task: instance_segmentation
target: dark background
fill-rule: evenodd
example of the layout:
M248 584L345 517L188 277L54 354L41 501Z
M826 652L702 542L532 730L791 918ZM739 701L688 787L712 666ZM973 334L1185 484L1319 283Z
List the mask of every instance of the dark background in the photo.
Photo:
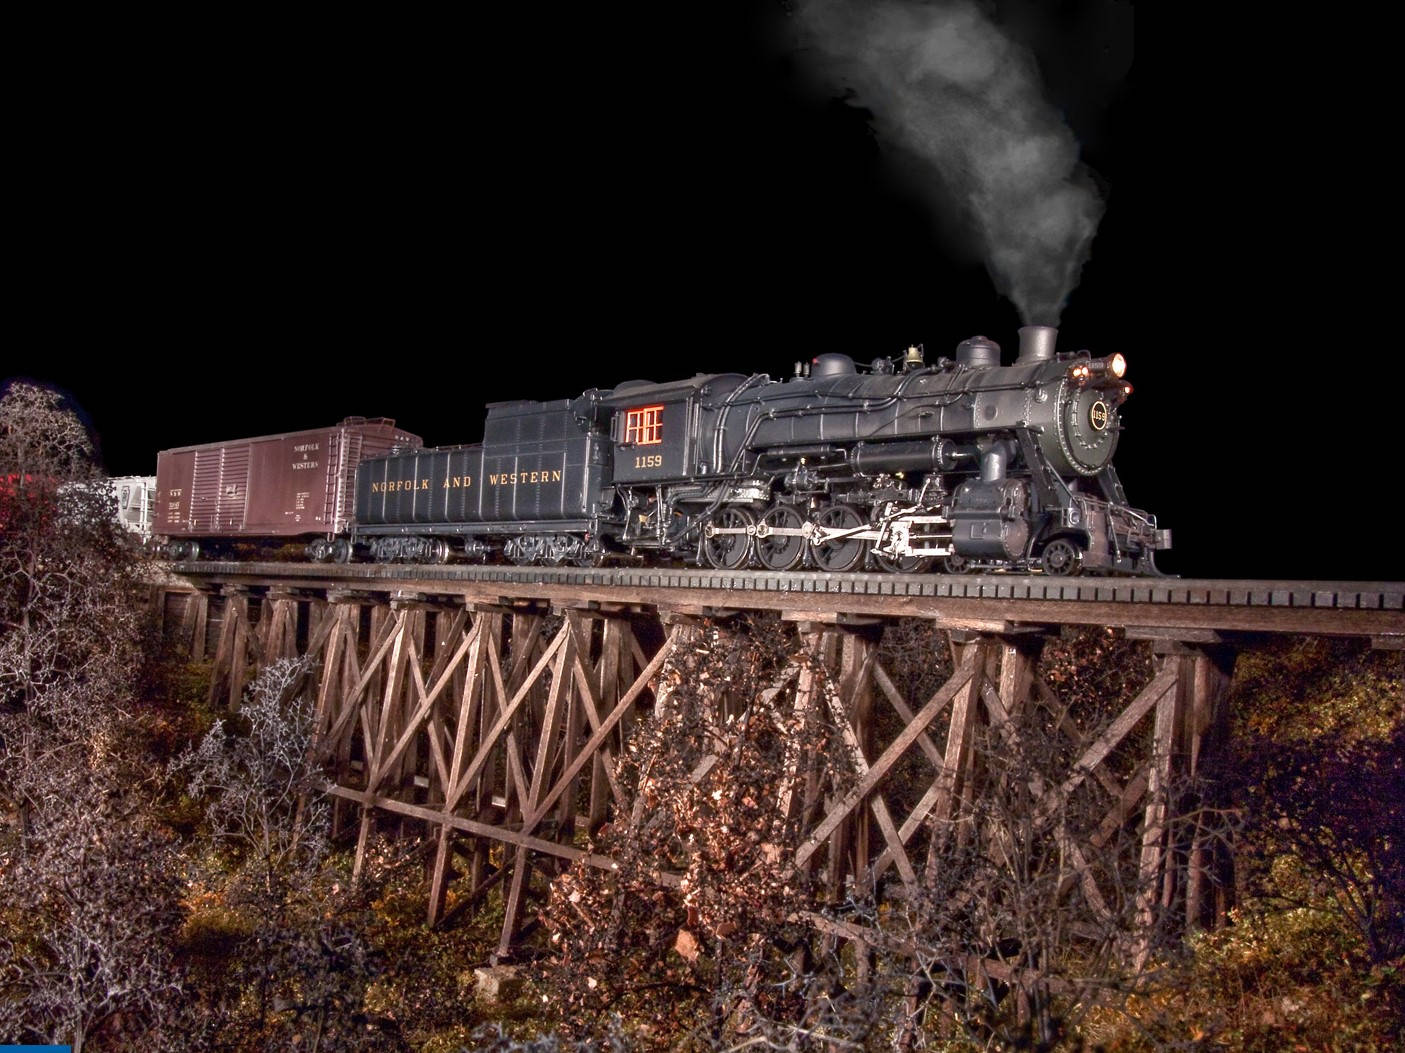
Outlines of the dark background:
M477 441L487 401L560 398L638 377L664 381L702 371L787 373L793 360L834 349L864 362L921 341L930 361L976 332L998 339L1012 359L1019 320L951 223L934 218L899 157L874 135L868 114L811 85L778 3L726 7L580 5L570 14L524 5L437 22L231 14L188 21L48 23L19 37L31 69L18 98L10 165L25 190L12 197L14 327L2 371L64 386L88 414L112 474L151 474L157 449L334 423L346 415L389 416L433 445ZM1117 462L1130 498L1175 531L1164 569L1189 576L1400 579L1397 352L1373 352L1386 322L1386 274L1343 239L1368 221L1361 155L1332 119L1336 78L1266 47L1258 35L1134 12L1128 3L987 4L1007 32L1036 55L1050 101L1065 113L1108 204L1090 259L1062 317L1060 348L1125 353L1133 385Z

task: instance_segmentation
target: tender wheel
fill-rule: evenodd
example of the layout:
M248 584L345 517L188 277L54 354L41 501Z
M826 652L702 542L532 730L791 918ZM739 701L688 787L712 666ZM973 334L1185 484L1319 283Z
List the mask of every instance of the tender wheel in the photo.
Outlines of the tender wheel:
M603 545L599 538L594 535L583 541L574 562L578 567L591 568L600 567L604 562L605 553Z
M793 506L777 505L768 510L762 517L758 526L755 548L757 559L763 567L775 571L786 571L797 567L804 556L805 538L800 535L777 535L770 532L776 529L803 529L803 518Z
M446 564L450 557L450 545L447 539L441 538L434 538L429 543L429 562L436 564Z
M833 572L848 572L861 565L864 559L867 545L865 541L850 538L831 541L817 544L811 540L811 551L815 564L822 570ZM832 505L819 511L814 518L815 526L833 529L858 529L864 527L864 521L854 509L845 505Z
M716 533L709 536L705 528L703 544L704 555L712 566L719 569L733 570L745 566L752 552L752 537L747 533ZM753 516L743 508L726 507L716 513L710 524L712 528L744 531L754 523Z
M1053 576L1074 576L1080 572L1082 563L1082 552L1071 540L1059 538L1052 541L1044 548L1040 561L1044 573Z
M345 564L351 562L352 548L350 542L345 538L337 538L332 545L331 553L333 561L341 564Z
M884 554L874 552L874 560L882 570L894 573L923 573L930 569L934 561L933 557L912 556L898 557L891 557Z
M952 574L962 574L969 573L970 569L970 562L968 558L954 553L943 558L943 567L946 572Z

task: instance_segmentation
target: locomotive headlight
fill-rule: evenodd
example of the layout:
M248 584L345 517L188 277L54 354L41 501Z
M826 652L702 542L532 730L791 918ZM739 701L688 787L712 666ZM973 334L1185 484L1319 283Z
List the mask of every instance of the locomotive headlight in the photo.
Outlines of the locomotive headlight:
M1075 381L1084 382L1094 377L1103 377L1110 376L1119 380L1125 373L1127 366L1124 356L1119 353L1107 358L1090 359L1084 358L1069 367L1068 376Z

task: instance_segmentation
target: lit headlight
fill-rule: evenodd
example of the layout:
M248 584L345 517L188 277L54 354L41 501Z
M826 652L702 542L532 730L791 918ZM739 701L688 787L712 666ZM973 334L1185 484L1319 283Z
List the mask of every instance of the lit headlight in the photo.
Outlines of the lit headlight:
M1083 382L1095 377L1111 376L1118 379L1124 376L1127 366L1126 360L1122 354L1118 353L1108 358L1086 359L1079 360L1068 369L1068 376L1073 380Z

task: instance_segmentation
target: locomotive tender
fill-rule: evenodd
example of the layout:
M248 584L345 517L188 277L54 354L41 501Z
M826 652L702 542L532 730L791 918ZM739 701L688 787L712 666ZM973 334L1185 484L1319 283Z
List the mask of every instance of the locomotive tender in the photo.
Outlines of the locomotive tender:
M474 559L505 558L516 563L597 565L608 558L666 558L734 569L755 565L779 572L805 566L839 573L869 566L900 572L924 571L940 559L945 570L1155 573L1154 553L1170 546L1170 531L1158 528L1153 516L1129 506L1111 460L1120 432L1119 406L1130 393L1123 357L1057 352L1053 327L1021 328L1019 356L1012 366L1001 366L999 345L981 336L960 343L953 358L926 365L919 347L861 368L847 355L823 353L782 382L764 375L708 374L670 383L631 382L564 401L493 403L482 443L448 448L403 450L364 460L357 471L355 512L347 546L329 535L310 556L345 559L364 551L377 560L445 561L456 551Z

